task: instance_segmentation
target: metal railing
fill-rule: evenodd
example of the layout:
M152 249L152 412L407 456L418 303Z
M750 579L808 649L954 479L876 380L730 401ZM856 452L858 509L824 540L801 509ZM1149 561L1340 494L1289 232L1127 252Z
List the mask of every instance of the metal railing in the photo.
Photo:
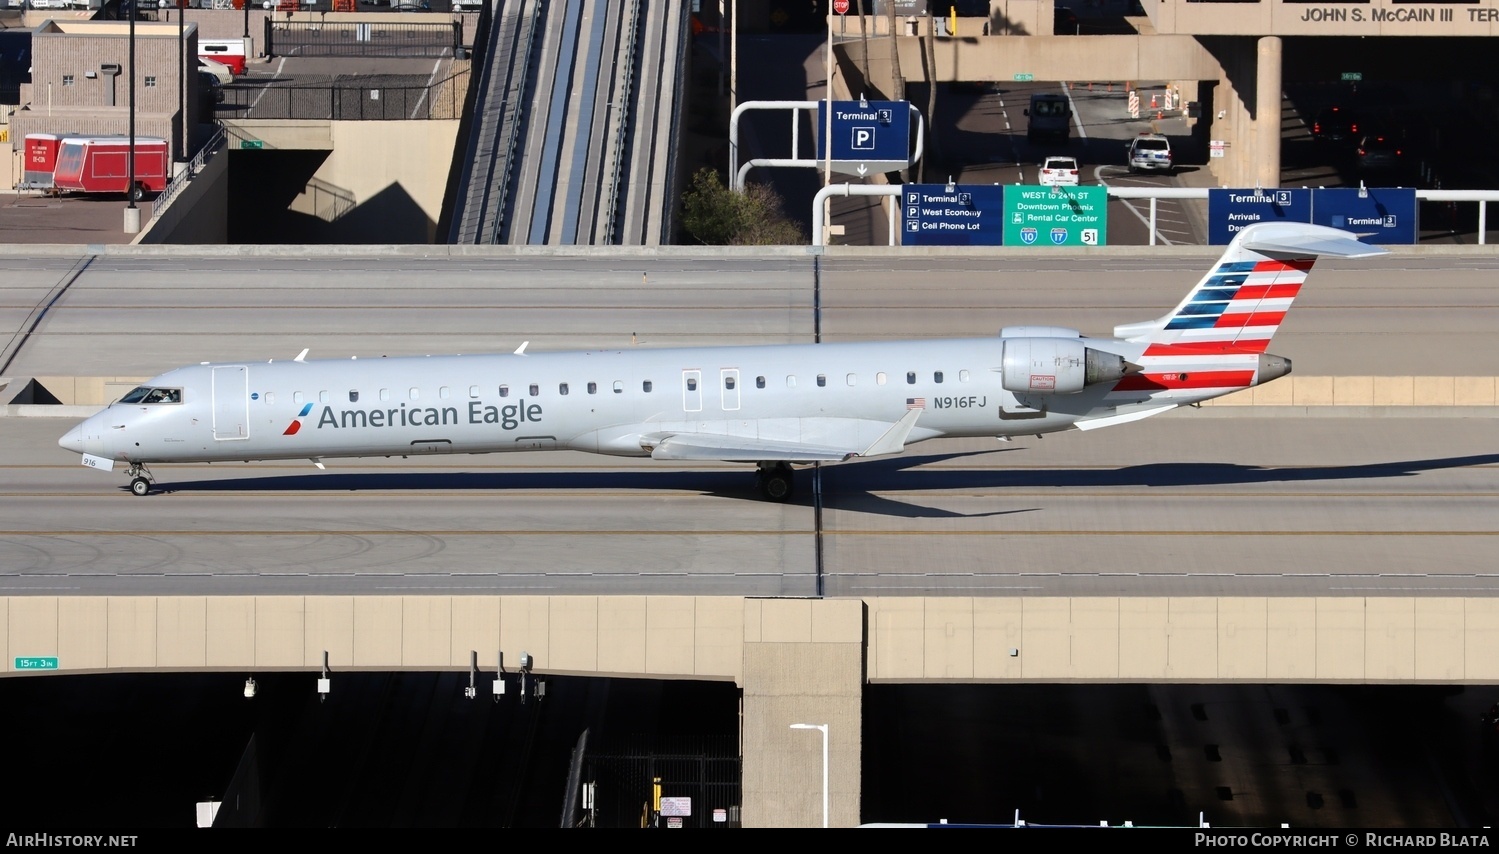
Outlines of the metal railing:
M273 84L261 86L233 84L224 88L225 100L216 106L221 114L247 119L267 119L386 120L390 121L455 119L460 118L470 74L467 68L456 74L427 86L384 86L367 82L344 81L314 86L282 85Z
M268 16L264 23L265 56L407 57L456 57L460 55L463 33L462 21L427 23L409 22L372 23L277 21Z
M165 188L152 202L151 221L156 220L175 198L205 166L208 160L223 147L226 137L224 128L220 126L213 135L198 151L182 170L169 182Z

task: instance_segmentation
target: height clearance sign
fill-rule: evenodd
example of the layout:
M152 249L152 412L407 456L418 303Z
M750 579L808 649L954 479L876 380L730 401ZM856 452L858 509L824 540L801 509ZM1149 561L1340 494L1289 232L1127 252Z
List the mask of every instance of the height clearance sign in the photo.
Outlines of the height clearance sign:
M1012 246L1101 246L1106 244L1107 211L1107 188L1100 186L1040 186L1012 185L1005 187L1003 244Z

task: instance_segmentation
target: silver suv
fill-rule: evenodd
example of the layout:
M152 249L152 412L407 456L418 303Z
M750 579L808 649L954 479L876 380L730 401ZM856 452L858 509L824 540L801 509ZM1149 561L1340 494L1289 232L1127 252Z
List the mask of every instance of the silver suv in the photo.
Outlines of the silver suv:
M1129 142L1127 160L1130 172L1155 171L1165 172L1171 174L1174 170L1173 154L1169 140L1163 135L1144 132Z

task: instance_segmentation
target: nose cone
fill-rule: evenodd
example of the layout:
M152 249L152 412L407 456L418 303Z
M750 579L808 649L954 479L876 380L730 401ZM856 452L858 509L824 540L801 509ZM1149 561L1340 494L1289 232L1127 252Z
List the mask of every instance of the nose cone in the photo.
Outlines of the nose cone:
M58 441L59 446L63 448L80 454L84 452L82 424L75 426L62 436Z

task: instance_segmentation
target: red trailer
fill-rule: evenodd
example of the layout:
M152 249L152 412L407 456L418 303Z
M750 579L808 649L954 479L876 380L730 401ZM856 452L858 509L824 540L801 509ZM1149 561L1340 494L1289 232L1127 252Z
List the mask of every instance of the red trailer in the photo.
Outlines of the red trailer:
M53 180L54 187L58 190L92 193L125 193L129 190L132 199L139 200L149 193L160 193L170 179L170 151L167 139L135 136L134 188L129 186L129 138L125 136L70 136L62 139L58 152Z
M50 190L54 188L54 175L59 148L63 139L76 134L31 133L24 137L24 156L23 179L15 189Z

